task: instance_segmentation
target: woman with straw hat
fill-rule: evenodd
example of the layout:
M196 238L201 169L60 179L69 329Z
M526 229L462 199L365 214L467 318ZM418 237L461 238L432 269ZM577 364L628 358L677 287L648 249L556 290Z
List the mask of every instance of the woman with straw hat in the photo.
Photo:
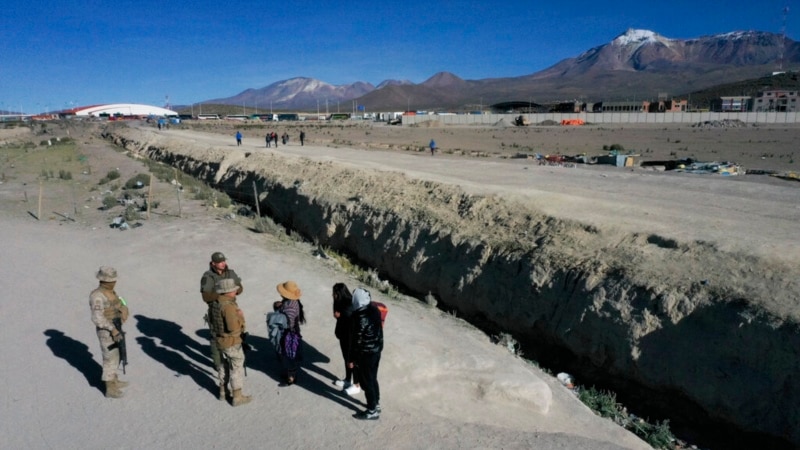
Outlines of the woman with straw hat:
M285 371L286 383L290 385L295 383L300 362L302 361L302 337L300 331L300 324L305 324L305 317L302 302L300 301L301 291L298 285L293 281L287 281L277 285L277 290L282 299L281 311L287 316L288 325L281 339L281 346L280 350L281 358Z

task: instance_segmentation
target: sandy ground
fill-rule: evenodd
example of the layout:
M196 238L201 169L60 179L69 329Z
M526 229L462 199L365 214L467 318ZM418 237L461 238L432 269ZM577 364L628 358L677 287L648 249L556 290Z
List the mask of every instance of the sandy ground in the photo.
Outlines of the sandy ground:
M246 130L242 150L247 151L274 153L385 171L399 171L415 178L459 185L469 192L480 194L497 194L522 202L553 216L632 233L653 233L685 242L698 241L713 242L723 251L740 252L795 263L800 259L800 242L796 238L800 229L800 182L784 180L764 175L753 175L726 177L596 165L578 165L574 167L538 166L534 160L510 158L516 150L495 149L485 157L465 157L443 150L432 157L427 151L401 151L377 148L376 140L393 141L403 129L380 125L365 130L359 127L336 129L320 128L318 137L307 130L309 142L301 147L296 139L286 146L266 148L258 130ZM789 144L800 137L800 127L775 128L769 133L782 139L743 146L742 142L766 132L760 128L702 130L672 125L669 136L660 140L678 141L688 146L705 146L706 152L696 157L708 160L736 161L747 146L748 161L761 167L784 172L791 171L795 164L788 162L798 154ZM488 150L501 133L534 133L537 142L546 147L565 141L573 143L572 151L594 141L594 134L605 133L622 142L639 142L665 130L662 126L609 129L561 129L529 130L515 128L487 129L410 129L406 140L426 145L425 137L437 132L446 134L436 140L460 148L472 145ZM181 141L183 145L235 147L234 128L223 124L226 128L216 128L199 134L196 130L167 130L163 134ZM732 139L714 143L704 132ZM771 154L770 150L785 156L761 159L760 154ZM553 133L545 143L541 134ZM661 159L669 154L657 154L651 158ZM337 144L342 142L358 144L351 147ZM581 153L563 150L564 155ZM741 135L749 129L750 138ZM370 151L363 151L363 145L369 145Z
M358 422L349 416L364 405L364 397L349 398L330 383L343 372L330 309L330 286L342 280L352 287L359 285L323 259L314 258L312 247L250 232L244 219L228 220L220 211L184 197L179 209L173 186L158 182L153 191L162 204L141 227L123 231L107 227L118 211L98 211L103 193L96 188L98 180L112 168L119 168L123 180L144 169L140 163L114 151L90 135L75 135L92 169L68 182L50 179L43 183L41 215L37 205L40 164L24 165L22 159L4 158L0 193L0 230L7 262L0 283L10 295L0 308L3 365L0 371L3 382L2 422L0 429L4 448L140 448L277 447L300 448L502 448L579 449L648 448L631 434L594 415L553 378L529 366L464 323L412 301L396 301L374 296L390 306L381 374L383 414L379 422ZM254 403L235 409L215 399L215 385L207 353L198 283L212 251L222 250L243 279L246 292L239 298L257 350L249 356L245 392L255 396ZM96 286L95 271L99 265L114 265L121 275L116 290L128 300L133 315L126 326L130 364L126 378L132 382L123 400L105 399L101 393L98 343L89 317L88 294ZM280 387L278 367L265 338L264 315L277 296L274 285L291 278L300 284L309 321L302 331L307 344L305 372L296 386ZM397 152L332 152L328 147L293 147L279 151L323 158L341 158L342 163L405 171L413 176L430 177L438 166L441 180L452 179L452 163L445 158L401 155L417 162L415 166L397 167ZM202 143L229 138L209 135L185 135ZM543 179L562 169L540 168L535 173ZM474 189L492 185L490 180L474 180ZM46 151L30 150L43 158L36 162L47 166ZM595 173L589 176L599 182L609 177ZM534 173L520 165L515 171Z

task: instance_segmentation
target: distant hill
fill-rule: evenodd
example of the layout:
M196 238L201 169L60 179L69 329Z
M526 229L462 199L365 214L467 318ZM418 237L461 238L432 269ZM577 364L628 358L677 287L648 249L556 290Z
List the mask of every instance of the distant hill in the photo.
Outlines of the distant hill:
M311 78L299 77L275 83L261 89L249 89L231 97L209 100L204 102L286 110L323 110L325 100L330 111L334 103L349 112L354 104L363 105L367 111L406 110L471 110L506 101L532 101L538 103L576 100L605 101L657 98L661 95L675 97L745 80L759 79L781 69L796 70L800 67L800 44L779 34L755 31L741 31L683 40L667 38L651 31L630 29L610 42L588 50L576 57L566 59L544 70L525 76L474 80L465 80L450 72L439 72L420 84L396 80L386 80L376 87L366 82L335 86Z
M248 89L231 97L207 100L202 103L238 105L245 108L249 105L251 109L257 108L263 111L276 110L316 110L318 105L324 112L327 103L328 107L337 107L337 102L348 101L360 97L376 88L371 83L357 82L347 85L332 85L312 78L302 77L297 77L277 82L259 89ZM347 103L345 110L350 112L350 105Z

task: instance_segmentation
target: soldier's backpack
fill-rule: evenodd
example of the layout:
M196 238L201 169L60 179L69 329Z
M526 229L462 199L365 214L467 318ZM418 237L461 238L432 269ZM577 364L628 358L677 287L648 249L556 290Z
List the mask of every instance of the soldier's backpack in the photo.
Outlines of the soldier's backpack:
M380 302L372 301L371 303L375 305L378 309L380 311L381 319L381 326L383 327L386 317L388 314L388 307L384 304Z

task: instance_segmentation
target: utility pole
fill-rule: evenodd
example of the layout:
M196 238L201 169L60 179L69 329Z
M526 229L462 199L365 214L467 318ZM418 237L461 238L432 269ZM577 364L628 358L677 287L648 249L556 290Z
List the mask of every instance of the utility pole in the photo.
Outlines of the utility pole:
M782 11L782 26L780 36L779 50L778 63L778 71L781 72L783 71L783 67L785 46L786 36L785 38L786 30L786 23L789 10L789 6L785 6Z

